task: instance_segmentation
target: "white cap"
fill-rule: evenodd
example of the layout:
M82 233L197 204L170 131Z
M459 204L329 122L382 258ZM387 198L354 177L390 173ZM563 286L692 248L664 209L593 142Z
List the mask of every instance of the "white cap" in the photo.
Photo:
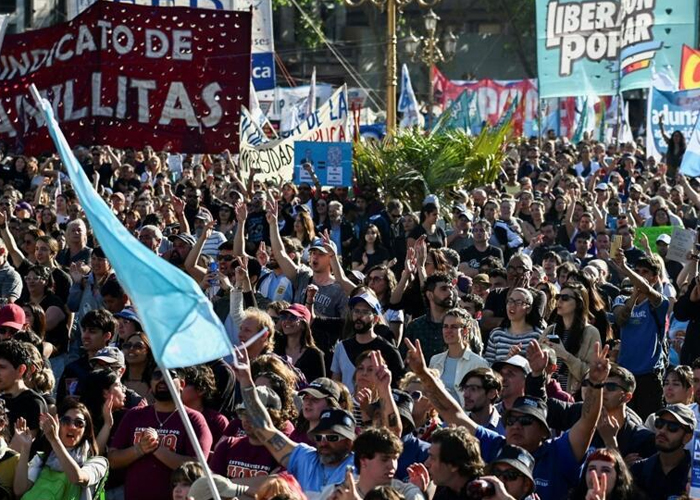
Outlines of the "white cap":
M439 208L440 204L439 201L436 195L432 194L429 194L423 201L423 206L428 205L426 204L432 203L438 206Z
M595 190L597 191L599 190L606 191L608 188L609 187L607 183L606 183L603 182L596 185Z
M662 242L668 245L670 244L671 240L671 236L667 234L661 234L657 237L656 242L659 243L657 242Z

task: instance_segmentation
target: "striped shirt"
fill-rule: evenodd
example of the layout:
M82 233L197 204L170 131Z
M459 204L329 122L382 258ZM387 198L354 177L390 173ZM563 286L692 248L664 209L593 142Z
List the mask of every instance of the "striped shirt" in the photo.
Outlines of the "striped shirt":
M504 361L509 358L508 354L512 346L520 344L523 350L531 340L538 340L542 334L541 330L536 328L531 331L526 333L516 334L510 333L508 329L497 328L491 332L485 351L483 356L489 364L500 361Z

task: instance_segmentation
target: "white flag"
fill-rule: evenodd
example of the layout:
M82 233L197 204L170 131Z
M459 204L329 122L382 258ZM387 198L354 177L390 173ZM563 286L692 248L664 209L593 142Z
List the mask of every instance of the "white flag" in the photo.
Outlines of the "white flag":
M307 110L306 115L308 116L316 111L316 68L314 65L310 85L309 94L307 102Z
M629 103L625 101L623 117L623 121L619 137L620 143L634 143L634 139L631 128L629 118Z
M406 64L402 64L401 91L398 106L398 111L404 113L400 123L401 128L416 126L423 127L424 123L424 118L420 112L419 106L413 90L409 72Z
M250 87L249 107L248 111L252 119L261 130L265 130L266 126L269 131L271 131L273 138L277 138L277 134L260 106L252 79L251 78Z

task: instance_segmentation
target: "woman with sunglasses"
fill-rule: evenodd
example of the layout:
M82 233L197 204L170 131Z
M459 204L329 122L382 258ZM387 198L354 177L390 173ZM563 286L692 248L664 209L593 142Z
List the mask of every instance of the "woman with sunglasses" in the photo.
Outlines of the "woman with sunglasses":
M429 441L431 436L434 431L442 427L443 423L438 412L424 392L423 384L418 376L412 372L408 372L401 380L398 385L401 390L409 394L413 401L413 406L412 415L416 425L415 434L420 440ZM438 371L433 369L427 369L438 380L440 376Z
M18 419L15 428L15 438L20 446L20 456L14 479L14 494L27 500L56 499L94 498L96 491L102 487L103 479L108 473L109 463L105 457L99 456L90 413L84 405L69 397L62 404L58 417L45 413L40 416L40 426L51 448L37 454L30 460L30 456L33 438L23 418Z
M631 500L644 497L634 484L629 468L618 451L611 448L601 448L592 452L588 457L583 467L579 483L571 492L568 500L588 500L596 496L587 496L589 491L601 490L600 483L604 475L606 479L606 487L604 492L600 491L603 495L598 497L607 500ZM597 481L598 488L593 487Z
M326 373L325 368L324 354L316 345L311 330L311 314L307 307L301 304L294 304L280 313L279 325L282 335L276 337L275 342L274 352L288 360L291 364L302 372L307 380L313 380L319 377L325 377Z
M141 332L137 332L128 337L121 347L126 363L126 370L123 377L124 385L152 403L152 397L149 386L151 375L156 366L147 336Z
M597 328L590 324L589 299L588 291L580 283L569 282L556 297L557 303L556 314L553 325L547 328L540 339L540 343L553 349L557 356L559 379L563 390L573 394L577 392L589 366L589 361L594 357L594 344L601 341L600 334Z

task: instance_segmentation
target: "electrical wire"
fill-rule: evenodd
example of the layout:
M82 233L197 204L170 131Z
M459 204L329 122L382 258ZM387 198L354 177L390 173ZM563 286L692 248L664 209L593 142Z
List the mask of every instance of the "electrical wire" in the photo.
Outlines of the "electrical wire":
M378 103L369 91L367 91L370 87L366 81L362 77L359 73L355 73L346 59L340 54L337 51L318 28L308 14L304 11L296 0L290 0L294 5L307 23L314 31L328 48L359 87L366 91L368 99L379 109L384 109L387 105L382 99L378 97L382 104Z

